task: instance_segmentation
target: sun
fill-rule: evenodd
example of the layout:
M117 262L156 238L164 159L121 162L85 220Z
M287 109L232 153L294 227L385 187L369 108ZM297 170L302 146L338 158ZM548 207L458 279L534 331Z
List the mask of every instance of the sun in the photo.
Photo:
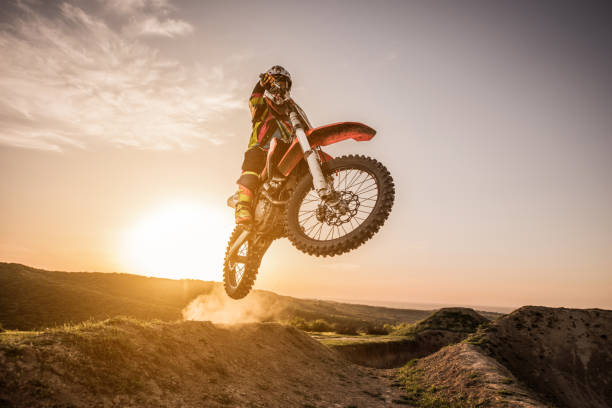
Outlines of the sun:
M222 280L222 265L225 247L225 242L229 235L231 228L226 216L219 210L203 205L193 203L179 202L160 206L147 213L125 232L120 249L122 265L127 272L149 276L178 279Z

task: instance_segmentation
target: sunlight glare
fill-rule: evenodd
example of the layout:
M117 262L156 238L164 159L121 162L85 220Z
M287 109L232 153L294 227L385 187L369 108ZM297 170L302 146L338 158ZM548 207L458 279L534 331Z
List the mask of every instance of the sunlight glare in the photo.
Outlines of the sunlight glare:
M222 281L222 265L226 241L231 231L231 225L223 222L224 218L219 211L206 206L187 203L173 203L159 208L147 214L126 232L121 248L122 262L128 273L134 273L148 276L178 279L185 278Z

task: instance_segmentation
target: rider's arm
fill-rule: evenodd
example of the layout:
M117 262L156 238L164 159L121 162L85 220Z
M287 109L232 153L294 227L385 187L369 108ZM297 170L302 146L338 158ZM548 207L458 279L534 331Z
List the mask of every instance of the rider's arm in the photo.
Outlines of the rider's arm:
M249 142L249 148L258 143L263 139L264 135L261 131L266 129L262 129L263 118L267 112L267 105L264 99L265 88L258 81L252 92L249 102L249 106L252 118L252 133Z
M261 111L266 105L264 98L264 94L265 90L263 86L258 81L252 92L249 102L249 106L253 122L257 120L256 116L260 116Z
M290 135L291 132L288 124L280 123L275 120L274 111L270 111L270 106L266 101L264 95L265 89L265 76L261 81L257 82L252 92L249 102L249 106L252 117L252 131L249 143L249 148L257 144L266 145L269 141L269 137L278 130L284 135Z

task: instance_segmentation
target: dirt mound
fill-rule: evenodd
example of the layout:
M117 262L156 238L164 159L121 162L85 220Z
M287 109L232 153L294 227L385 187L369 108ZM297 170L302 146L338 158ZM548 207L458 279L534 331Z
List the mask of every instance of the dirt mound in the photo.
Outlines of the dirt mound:
M612 311L593 309L588 310L526 306L498 320L479 336L478 341L487 352L507 367L516 377L560 407L576 407L603 408L612 406Z
M479 347L466 343L462 343L446 347L434 354L419 360L414 360L400 370L400 378L408 393L409 399L419 406L434 407L468 406L481 407L516 407L543 408L548 406L536 398L531 391L519 383L510 371L493 358L485 355Z
M400 391L387 386L393 373L354 366L309 336L293 328L274 324L253 323L236 326L216 326L209 322L143 322L122 318L48 330L42 332L0 332L0 406L5 407L193 407L238 406L242 407L343 406L375 407L390 403Z
M490 321L471 308L464 308L456 307L454 308L443 308L435 312L422 321L415 323L414 332L421 332L427 330L441 330L454 332L473 333L480 325Z
M441 400L498 407L547 406L586 408L603 408L612 406L612 341L612 311L535 307L528 305L483 327L460 344L445 347L436 353L403 367L403 379L413 399L420 402Z

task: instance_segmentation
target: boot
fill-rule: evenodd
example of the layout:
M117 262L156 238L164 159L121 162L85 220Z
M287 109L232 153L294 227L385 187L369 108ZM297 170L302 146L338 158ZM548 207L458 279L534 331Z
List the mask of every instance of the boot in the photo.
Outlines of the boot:
M253 217L251 209L252 195L252 191L249 189L239 184L239 197L235 213L236 224L240 224L242 225L251 223L253 221Z

